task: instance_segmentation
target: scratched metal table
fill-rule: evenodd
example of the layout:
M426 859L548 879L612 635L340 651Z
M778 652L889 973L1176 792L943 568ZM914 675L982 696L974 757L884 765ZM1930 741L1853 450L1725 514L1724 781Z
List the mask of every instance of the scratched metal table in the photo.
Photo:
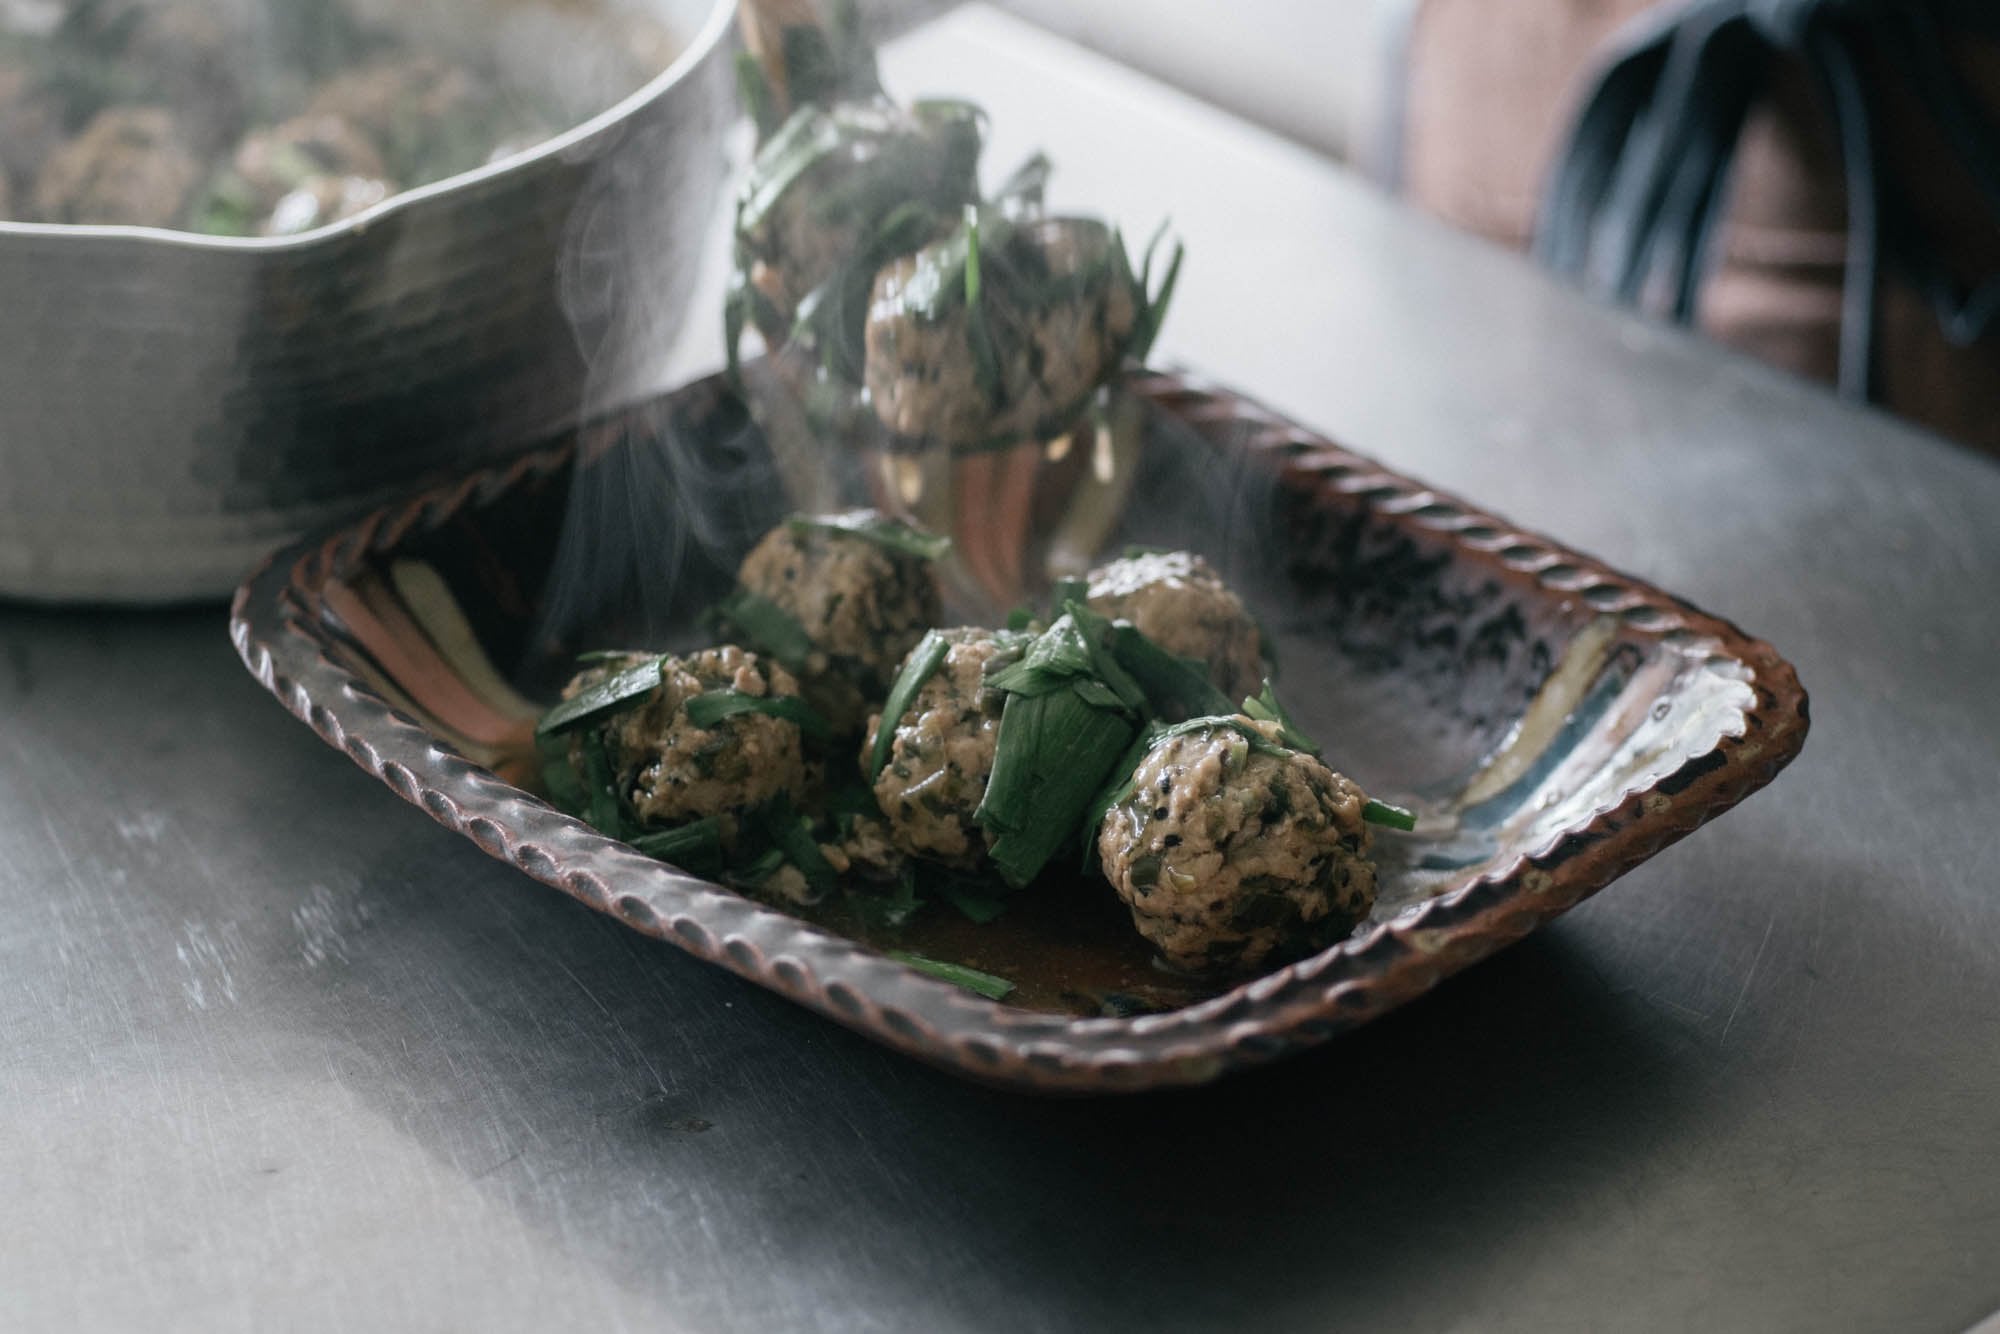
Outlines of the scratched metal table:
M1328 164L986 11L967 10L899 42L887 70L901 90L963 90L993 110L998 164L1040 141L1058 149L1060 195L1143 225L1170 211L1192 254L1165 348L1351 442L1735 618L1792 655L1814 695L1815 729L1803 759L1771 789L1533 938L1388 1020L1285 1066L1193 1094L1111 1103L1046 1103L990 1094L920 1068L514 875L404 806L282 713L236 666L216 608L138 616L0 608L0 1326L9 1329L996 1329L1962 1330L2000 1304L2000 680L2000 468L1726 355L1587 306L1509 257L1400 211Z

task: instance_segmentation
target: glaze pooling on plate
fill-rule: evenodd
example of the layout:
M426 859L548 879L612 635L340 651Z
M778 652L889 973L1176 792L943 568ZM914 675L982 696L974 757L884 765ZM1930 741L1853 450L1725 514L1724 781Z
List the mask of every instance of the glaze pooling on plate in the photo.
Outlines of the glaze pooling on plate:
M1133 386L1146 405L1146 448L1118 541L1158 545L1163 533L1215 556L1278 641L1287 697L1342 767L1373 791L1419 808L1416 834L1377 839L1383 894L1372 920L1339 946L1212 996L1187 993L1163 1012L1123 1018L1066 1015L1055 983L996 1005L924 976L856 940L691 878L613 842L506 781L515 721L466 706L467 670L438 653L397 591L428 583L392 575L398 561L422 561L453 590L484 652L530 695L549 696L559 657L533 647L570 470L673 431L724 438L745 454L743 507L732 516L744 545L785 510L783 493L756 496L755 438L716 381L706 381L504 467L483 470L326 538L284 551L239 591L231 629L247 665L290 709L408 800L535 878L910 1054L982 1081L1050 1091L1111 1091L1197 1082L1316 1043L1392 1008L1534 928L1767 782L1799 751L1807 728L1806 699L1791 668L1766 645L1647 586L1380 468L1231 395L1170 375L1144 375ZM691 550L671 595L675 609L700 607L725 585L731 552Z

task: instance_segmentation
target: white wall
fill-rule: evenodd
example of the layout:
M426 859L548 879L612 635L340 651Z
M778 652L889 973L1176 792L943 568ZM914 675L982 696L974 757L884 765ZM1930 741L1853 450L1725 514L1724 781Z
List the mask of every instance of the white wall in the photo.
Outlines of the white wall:
M1384 78L1386 44L1397 12L1407 7L1397 0L1118 0L998 0L1001 7L1331 155L1349 158L1369 130Z

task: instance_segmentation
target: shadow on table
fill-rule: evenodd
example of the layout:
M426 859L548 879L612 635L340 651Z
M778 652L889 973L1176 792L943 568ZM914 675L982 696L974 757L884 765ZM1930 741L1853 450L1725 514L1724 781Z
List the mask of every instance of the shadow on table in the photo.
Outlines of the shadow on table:
M415 1140L625 1286L658 1290L670 1274L712 1273L714 1290L671 1279L676 1312L746 1324L799 1322L812 1312L869 1309L900 1329L991 1323L1008 1307L1040 1311L1021 1327L1090 1327L1105 1320L1225 1321L1246 1311L1385 1294L1494 1250L1526 1210L1550 1210L1597 1188L1689 1115L1656 1019L1594 974L1587 954L1552 931L1533 938L1412 1006L1309 1055L1202 1090L1101 1101L1048 1101L982 1090L920 1066L513 875L443 835L413 828L367 880L371 928L348 949L349 996L336 1011L349 1023L343 1081Z

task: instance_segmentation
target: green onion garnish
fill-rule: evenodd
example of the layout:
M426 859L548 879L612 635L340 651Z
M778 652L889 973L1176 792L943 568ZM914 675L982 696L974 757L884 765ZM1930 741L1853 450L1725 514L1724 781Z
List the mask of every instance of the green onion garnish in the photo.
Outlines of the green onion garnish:
M1296 750L1318 757L1322 752L1321 747L1298 728L1293 718L1277 698L1271 679L1265 678L1260 695L1243 700L1242 712L1253 719L1278 724L1285 744Z
M589 793L565 755L548 759L542 767L543 785L551 804L568 814L583 815L589 804Z
M961 965L934 959L908 951L894 950L887 952L887 957L928 975L968 990L995 1001L1001 1000L1015 989L1015 984L1003 978Z
M1060 847L1073 838L1110 772L1126 750L1145 711L1146 694L1118 662L1110 646L1115 634L1111 622L1073 601L1050 628L1031 642L1020 660L987 677L987 686L1007 692L989 785L974 817L995 839L989 857L1005 882L1016 889L1031 881Z
M795 516L786 521L794 531L816 530L843 533L864 538L888 549L928 560L937 560L949 552L952 544L950 537L930 533L871 511L864 510L845 514L818 516Z
M616 774L609 757L609 749L603 732L586 733L582 747L587 795L586 818L590 824L603 833L615 838L623 838L627 831L624 804L617 790Z
M826 721L801 698L794 696L766 695L756 696L732 689L717 689L689 698L683 706L689 721L698 728L709 729L728 718L750 713L758 713L792 722L808 735L821 739L830 736L830 728Z
M1365 822L1406 832L1415 829L1417 817L1410 810L1372 799L1365 804L1361 816Z
M1033 697L1078 684L1098 702L1108 693L1118 706L1135 714L1143 711L1147 697L1137 681L1119 663L1112 648L1113 628L1109 621L1077 603L1071 603L1050 628L1032 640L1021 659L987 676L987 687Z
M887 894L853 894L848 898L869 928L879 930L897 930L906 924L925 904L919 893L915 869L906 865L898 879L894 891Z
M767 138L779 123L774 97L760 65L748 51L738 53L736 60L736 72L739 95L755 126L760 139Z
M719 624L737 635L755 651L771 657L795 672L803 670L814 649L812 641L795 617L769 600L739 588L715 605L712 615Z
M660 683L663 658L657 657L614 674L580 691L573 697L559 703L543 716L537 727L537 734L544 736L567 731L598 720L629 706L650 694Z
M1156 714L1172 720L1227 714L1231 703L1210 681L1206 662L1175 656L1159 646L1128 622L1116 622L1112 648L1117 659L1139 684Z
M1033 880L1059 848L1076 834L1078 823L1137 729L1121 712L1092 705L1069 689L1036 696L1009 694L1003 713L994 765L984 797L973 818L996 837L989 856L1004 881L1016 889Z
M965 267L965 299L969 309L976 308L979 303L981 286L979 216L977 204L966 204L963 215L967 241Z
M1169 225L1164 219L1148 243L1136 281L1139 310L1128 351L1133 360L1143 363L1157 338L1175 289L1184 257L1184 246L1176 242L1170 262L1157 290L1149 291L1155 253Z
M634 837L630 845L641 853L673 864L695 875L715 875L723 869L723 854L719 817L711 815L678 827Z
M935 886L936 892L969 920L978 925L985 925L1003 915L1007 908L1007 902L1003 899L980 893L965 881L957 878L947 878Z
M837 873L821 851L813 835L811 821L798 813L788 796L781 794L765 805L758 813L757 818L766 835L784 858L803 873L810 887L819 894L830 892L836 885Z
M1088 585L1086 580L1079 578L1065 578L1055 581L1051 593L1052 619L1061 613L1067 605L1072 603L1083 605L1087 603Z
M878 778L891 753L897 724L911 708L917 695L925 683L942 665L950 649L950 642L934 629L928 632L906 659L885 701L867 767L867 777L871 784Z

